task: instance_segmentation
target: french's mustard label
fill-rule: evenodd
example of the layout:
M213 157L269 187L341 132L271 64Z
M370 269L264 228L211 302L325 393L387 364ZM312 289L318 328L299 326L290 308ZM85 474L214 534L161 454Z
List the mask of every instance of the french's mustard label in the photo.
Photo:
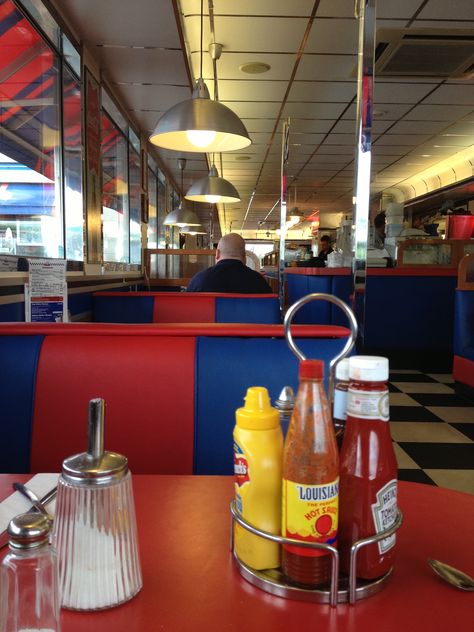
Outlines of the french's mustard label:
M250 481L248 461L246 456L243 450L239 444L234 440L234 468L235 482L237 487L240 487L246 483Z
M303 541L325 543L335 546L337 541L338 509L339 479L326 484L316 485L307 485L283 479L282 500L282 532L283 536ZM287 550L295 554L315 557L327 554L324 550L311 549L290 545L284 545Z

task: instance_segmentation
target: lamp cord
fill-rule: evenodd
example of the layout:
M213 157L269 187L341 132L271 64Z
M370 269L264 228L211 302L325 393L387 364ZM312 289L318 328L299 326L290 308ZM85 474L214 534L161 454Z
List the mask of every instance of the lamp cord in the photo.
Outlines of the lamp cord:
M201 12L200 29L201 33L200 34L200 77L202 80L203 76L203 0L201 0Z

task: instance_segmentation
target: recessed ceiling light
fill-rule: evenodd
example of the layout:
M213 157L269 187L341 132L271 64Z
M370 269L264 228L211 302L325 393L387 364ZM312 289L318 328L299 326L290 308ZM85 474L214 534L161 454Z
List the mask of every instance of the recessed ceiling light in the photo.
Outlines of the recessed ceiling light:
M249 62L243 64L239 66L240 71L249 74L261 74L269 71L271 67L270 65L262 62Z
M423 154L420 156L425 158L428 157L432 157L432 155L430 154Z
M239 156L235 156L235 160L238 161L246 161L251 159L251 156L245 155L237 155Z

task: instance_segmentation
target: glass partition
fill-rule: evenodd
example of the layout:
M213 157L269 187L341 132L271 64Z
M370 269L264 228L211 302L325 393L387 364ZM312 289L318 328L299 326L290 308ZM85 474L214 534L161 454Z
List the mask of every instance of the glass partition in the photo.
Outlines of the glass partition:
M130 263L141 263L141 173L140 156L130 145L129 150L129 198L130 220Z
M66 258L70 260L83 261L84 257L84 220L82 174L82 127L80 82L64 63L63 68L63 117L64 187L65 219L66 249Z
M129 262L129 222L128 199L128 142L119 129L104 112L101 121L102 170L103 174L103 199L102 203L103 211L103 257L105 262Z
M151 168L148 168L148 215L147 238L147 247L152 248L157 248L157 179L156 175Z

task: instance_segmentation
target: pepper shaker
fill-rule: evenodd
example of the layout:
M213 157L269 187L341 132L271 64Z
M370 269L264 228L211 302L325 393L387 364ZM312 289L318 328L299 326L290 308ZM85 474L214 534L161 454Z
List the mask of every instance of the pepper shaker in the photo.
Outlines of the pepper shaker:
M30 512L16 516L10 522L8 528L10 550L2 561L0 568L0 631L5 632L18 632L46 630L50 632L60 632L60 615L58 585L58 564L56 552L49 543L51 522L47 517L39 513Z

